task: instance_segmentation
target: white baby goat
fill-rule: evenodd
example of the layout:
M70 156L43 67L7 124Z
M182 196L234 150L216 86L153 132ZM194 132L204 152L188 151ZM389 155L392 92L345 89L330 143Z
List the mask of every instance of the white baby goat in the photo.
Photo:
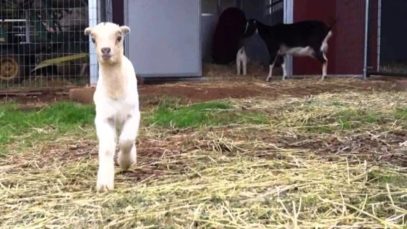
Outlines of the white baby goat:
M127 170L132 164L136 163L137 154L135 142L138 132L140 120L139 100L136 75L132 64L128 58L124 56L123 47L123 37L131 30L126 26L121 26L111 23L101 23L93 27L85 28L84 35L90 35L92 41L95 45L99 66L99 76L94 97L94 102L96 106L96 115L95 122L97 135L99 143L99 167L97 177L97 183L96 187L97 191L106 191L114 189L114 157L117 141L119 147L118 162L122 170Z

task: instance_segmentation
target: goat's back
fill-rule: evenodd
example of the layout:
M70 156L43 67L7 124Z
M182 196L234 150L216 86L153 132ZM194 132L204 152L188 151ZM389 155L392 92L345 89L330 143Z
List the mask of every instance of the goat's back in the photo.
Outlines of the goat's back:
M324 23L320 21L302 21L297 23L287 24L279 24L272 26L268 26L262 23L258 23L258 28L259 34L263 40L267 43L278 44L278 45L283 44L290 47L300 46L303 47L311 45L319 46L331 30L331 28Z

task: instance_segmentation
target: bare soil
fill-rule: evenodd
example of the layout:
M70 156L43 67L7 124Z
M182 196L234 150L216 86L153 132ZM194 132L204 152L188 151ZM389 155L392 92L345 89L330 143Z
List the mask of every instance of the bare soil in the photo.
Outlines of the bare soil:
M281 76L275 76L271 82L264 82L266 71L259 67L252 70L253 66L249 66L249 71L253 74L246 76L236 76L232 66L213 66L204 66L204 73L205 77L195 80L171 82L160 81L152 84L147 82L139 86L141 106L156 105L163 98L174 97L180 99L181 102L199 102L218 99L229 98L237 98L266 97L271 99L283 96L301 97L306 96L315 95L328 92L333 93L349 91L402 91L407 89L407 78L386 76L371 77L366 80L349 77L329 77L323 82L319 81L319 76L308 76L296 77L284 81L280 80ZM83 103L92 103L92 97L95 89L91 87L69 88L64 88L60 88L5 91L0 91L0 99L3 101L14 101L25 106L42 106L56 101L71 100Z
M295 79L283 81L279 80L273 81L269 83L254 79L245 79L242 77L237 77L233 80L204 80L200 82L185 82L181 83L150 85L144 85L140 87L140 94L142 98L141 102L145 101L154 102L154 97L177 97L189 102L198 102L218 99L231 98L267 97L271 99L284 96L300 97L314 95L322 93L334 93L350 91L401 91L407 89L407 79L391 79L385 80L377 79L364 81L352 78L336 78L328 79L323 82L318 81L316 77L309 79Z

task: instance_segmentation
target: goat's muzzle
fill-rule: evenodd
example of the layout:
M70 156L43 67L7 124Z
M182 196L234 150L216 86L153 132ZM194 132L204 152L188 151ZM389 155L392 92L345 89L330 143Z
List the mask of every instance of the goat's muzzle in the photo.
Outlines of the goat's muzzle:
M112 55L111 54L111 48L102 48L101 51L103 60L108 60L110 59Z

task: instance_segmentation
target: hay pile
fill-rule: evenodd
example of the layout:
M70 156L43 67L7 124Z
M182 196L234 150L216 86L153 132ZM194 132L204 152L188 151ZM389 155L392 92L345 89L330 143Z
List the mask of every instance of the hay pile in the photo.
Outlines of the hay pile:
M328 228L332 227L377 228L404 228L407 221L407 175L406 166L378 157L365 157L359 154L370 146L355 143L359 136L369 136L372 154L383 156L389 153L398 158L398 162L404 160L407 150L403 144L407 139L406 122L400 111L407 108L407 93L349 93L345 94L327 94L306 98L282 98L275 101L257 99L231 100L236 109L266 112L270 115L270 123L258 125L233 125L183 129L144 127L139 142L139 165L130 172L117 174L116 191L109 193L95 194L93 190L97 165L94 142L84 141L80 136L64 136L58 143L46 142L30 147L14 148L13 156L0 159L0 227L48 228L61 227L88 227L105 226L109 228L162 228L170 226L174 228ZM366 113L356 113L362 118L335 116L351 109L366 111ZM374 111L379 119L365 119L365 115ZM72 154L79 151L85 153L72 158Z

